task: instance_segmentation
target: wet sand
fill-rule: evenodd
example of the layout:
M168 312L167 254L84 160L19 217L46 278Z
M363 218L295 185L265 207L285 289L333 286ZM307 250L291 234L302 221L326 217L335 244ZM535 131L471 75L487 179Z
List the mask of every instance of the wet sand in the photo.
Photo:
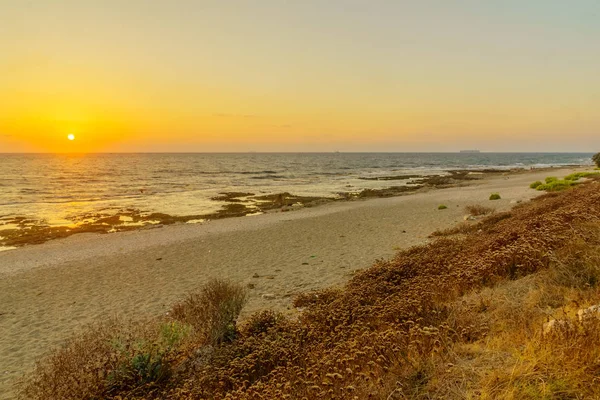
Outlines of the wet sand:
M219 220L197 225L176 225L104 235L82 234L0 253L0 398L13 398L12 384L24 372L30 369L37 358L60 343L82 325L115 314L130 316L165 312L171 304L212 277L226 278L244 285L253 285L242 317L267 307L290 313L291 301L296 293L344 283L358 269L369 267L375 259L391 257L397 250L427 242L429 234L436 230L450 227L463 220L465 205L478 204L494 207L499 211L509 209L518 201L526 201L543 193L528 188L529 183L550 175L563 176L583 169L569 168L497 176L466 182L467 186L425 191L399 197L331 203L314 208ZM499 192L503 199L495 201L487 200L491 192ZM439 204L447 205L447 210L437 210Z

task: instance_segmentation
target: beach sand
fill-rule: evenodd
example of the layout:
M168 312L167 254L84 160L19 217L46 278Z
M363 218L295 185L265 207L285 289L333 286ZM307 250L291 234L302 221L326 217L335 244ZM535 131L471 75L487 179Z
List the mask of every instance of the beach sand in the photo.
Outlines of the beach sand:
M367 268L378 258L389 258L398 250L430 241L427 236L437 229L447 228L463 221L465 205L478 204L494 207L499 211L510 209L517 201L526 201L543 193L528 188L529 183L550 175L562 176L580 169L570 168L499 175L473 182L469 181L468 186L432 190L399 197L333 203L286 212L274 212L258 216L225 219L194 225L187 224L104 235L84 234L0 253L0 398L14 398L13 384L39 357L59 344L83 325L113 315L132 316L167 312L170 305L212 277L225 278L245 285L253 284L242 318L260 309L270 308L291 313L291 301L296 293L342 284L350 278L355 270ZM487 200L491 192L499 192L503 199L495 201ZM447 205L447 210L437 210L439 204Z

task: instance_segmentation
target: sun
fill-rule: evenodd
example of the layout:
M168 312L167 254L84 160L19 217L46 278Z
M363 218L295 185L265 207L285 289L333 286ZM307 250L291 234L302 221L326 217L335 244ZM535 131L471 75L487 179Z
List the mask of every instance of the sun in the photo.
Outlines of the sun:
M73 141L75 139L75 135L73 134L68 134L68 140Z

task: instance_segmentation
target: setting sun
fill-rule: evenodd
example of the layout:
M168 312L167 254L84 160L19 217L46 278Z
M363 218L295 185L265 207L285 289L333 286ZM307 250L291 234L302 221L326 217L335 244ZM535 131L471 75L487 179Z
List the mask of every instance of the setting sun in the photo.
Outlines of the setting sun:
M68 140L73 141L75 138L74 134L69 134L68 136Z

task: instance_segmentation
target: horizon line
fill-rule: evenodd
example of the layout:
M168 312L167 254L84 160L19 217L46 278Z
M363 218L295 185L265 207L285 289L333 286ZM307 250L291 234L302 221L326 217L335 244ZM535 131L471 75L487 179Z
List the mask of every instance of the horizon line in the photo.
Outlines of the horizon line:
M0 152L0 155L40 155L44 154L53 155L74 155L97 154L464 154L468 155L481 154L594 154L594 151L477 151L475 152L462 150L456 151L188 151L184 152L172 151L128 151L106 152Z

